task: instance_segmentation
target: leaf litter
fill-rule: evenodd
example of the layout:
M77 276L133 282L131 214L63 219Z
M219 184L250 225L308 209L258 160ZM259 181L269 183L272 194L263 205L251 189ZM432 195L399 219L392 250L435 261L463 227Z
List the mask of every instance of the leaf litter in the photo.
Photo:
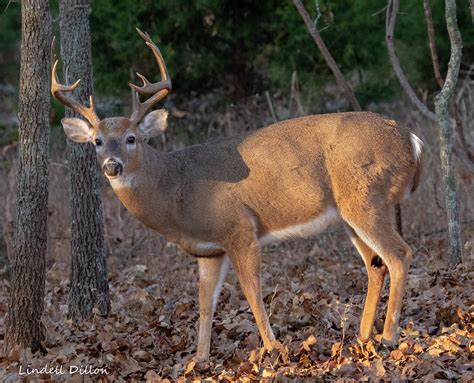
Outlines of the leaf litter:
M377 334L365 344L356 338L366 290L366 274L361 261L342 231L332 233L339 245L323 252L324 246L316 240L294 241L264 248L262 276L264 299L276 337L283 343L283 349L266 352L263 348L250 310L241 292L233 272L226 278L214 320L210 362L206 365L196 364L192 358L196 350L198 315L197 265L194 259L184 255L152 233L122 268L125 249L118 247L108 259L112 313L105 319L94 312L89 321L77 324L67 318L68 264L57 260L47 273L47 289L43 319L47 329L46 354L32 354L27 350L15 349L0 355L0 381L89 382L259 381L290 381L303 379L345 381L372 380L469 381L474 378L472 356L474 351L472 254L468 254L459 266L439 268L440 263L431 261L446 256L444 247L429 254L420 250L415 255L408 282L400 324L400 341L398 347L390 350L380 342L388 295L387 281L383 291L376 324ZM20 367L40 368L46 366L64 366L65 374L35 374L27 378L19 375ZM68 374L69 366L90 366L94 369L105 369L108 373L86 374ZM1 296L0 346L3 350L4 327L7 293ZM2 288L7 292L7 281L1 280ZM422 248L433 248L434 244L424 243Z

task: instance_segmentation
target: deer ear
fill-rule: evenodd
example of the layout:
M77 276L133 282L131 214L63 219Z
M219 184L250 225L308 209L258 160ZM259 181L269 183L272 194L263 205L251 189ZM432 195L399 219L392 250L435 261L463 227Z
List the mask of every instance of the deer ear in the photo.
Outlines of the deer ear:
M164 109L160 109L151 112L146 115L138 126L140 131L141 131L145 138L150 138L164 132L167 127L167 123L168 111Z
M78 118L63 118L61 121L64 130L67 137L71 140L78 143L84 143L92 141L93 135L94 130L90 127L88 123Z

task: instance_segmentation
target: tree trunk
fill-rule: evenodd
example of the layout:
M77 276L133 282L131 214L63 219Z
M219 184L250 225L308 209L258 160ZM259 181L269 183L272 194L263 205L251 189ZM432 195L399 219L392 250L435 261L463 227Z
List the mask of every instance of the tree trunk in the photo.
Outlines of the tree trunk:
M71 268L69 306L69 316L75 320L81 320L89 317L92 313L95 306L101 315L107 315L110 310L105 252L103 210L100 192L100 181L96 159L95 149L92 144L77 144L68 140L67 148L70 176L70 200L72 224L71 231ZM89 21L90 5L90 0L60 0L60 14L61 56L70 79L82 79L75 96L80 102L85 104L92 92L91 45ZM81 117L68 108L65 116L72 117Z
M449 105L455 89L459 73L462 53L462 41L460 32L457 24L456 11L456 4L455 0L445 0L446 14L446 21L451 47L451 53L446 78L442 89L435 99L435 108L436 116L440 129L440 154L442 170L445 187L446 208L447 212L448 222L449 257L452 264L456 264L460 261L462 254L462 250L459 223L459 214L457 198L457 190L454 169L454 165L452 161L453 143L453 128L450 120L449 111Z
M7 352L17 345L31 348L33 353L42 347L41 343L45 337L44 328L41 321L44 305L45 275L45 259L47 243L48 159L50 97L49 93L51 26L48 0L23 0L21 4L22 18L22 33L19 102L19 159L16 208L16 224L14 234L14 247L12 263L8 315L6 323L5 346Z

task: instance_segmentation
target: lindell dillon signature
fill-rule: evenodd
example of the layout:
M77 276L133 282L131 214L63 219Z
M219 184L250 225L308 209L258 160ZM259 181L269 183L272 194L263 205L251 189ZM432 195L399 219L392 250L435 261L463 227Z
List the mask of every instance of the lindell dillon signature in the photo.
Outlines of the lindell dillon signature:
M68 374L72 375L76 374L83 375L91 375L108 374L107 369L102 367L100 368L94 367L91 365L79 365L81 366L71 365L67 367L61 365L57 365L51 366L47 364L41 367L20 366L19 371L19 375L49 374L50 375L63 375Z

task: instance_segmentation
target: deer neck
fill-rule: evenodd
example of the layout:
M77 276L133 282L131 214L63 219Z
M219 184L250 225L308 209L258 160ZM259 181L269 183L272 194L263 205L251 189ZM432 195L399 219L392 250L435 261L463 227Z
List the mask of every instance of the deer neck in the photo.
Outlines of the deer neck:
M116 195L128 211L147 226L155 230L168 237L170 237L175 208L175 197L178 193L177 189L176 174L179 174L179 170L180 164L171 156L166 153L162 153L145 144L142 151L139 155L137 169L131 173L109 181ZM174 173L175 177L171 177Z

